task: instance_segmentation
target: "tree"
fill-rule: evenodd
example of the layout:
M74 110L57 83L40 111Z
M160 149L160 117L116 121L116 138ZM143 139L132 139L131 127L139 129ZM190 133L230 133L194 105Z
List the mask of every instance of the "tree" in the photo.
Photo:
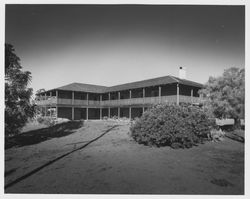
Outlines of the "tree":
M216 78L211 76L205 86L206 87L199 92L204 95L206 99L205 104L211 108L215 117L220 118L231 118L235 119L235 125L239 125L241 118L244 118L245 96L245 69L241 69L233 67L225 70L222 76Z
M19 133L22 127L24 126L28 119L34 117L34 106L30 102L32 94L32 88L27 88L27 87L31 80L31 73L28 71L22 71L22 67L20 63L20 59L15 53L14 47L10 44L5 44L5 135L15 134Z

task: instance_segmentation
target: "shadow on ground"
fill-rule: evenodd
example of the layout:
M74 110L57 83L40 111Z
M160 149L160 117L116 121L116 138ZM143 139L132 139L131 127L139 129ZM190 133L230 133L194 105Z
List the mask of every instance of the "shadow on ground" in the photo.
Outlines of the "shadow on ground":
M74 130L75 130L83 126L83 121L71 121L63 123L57 124L51 127L34 130L30 131L11 137L9 137L5 138L5 149L7 149L15 146L18 147L35 144L45 141L52 138L56 138L66 136L75 132Z

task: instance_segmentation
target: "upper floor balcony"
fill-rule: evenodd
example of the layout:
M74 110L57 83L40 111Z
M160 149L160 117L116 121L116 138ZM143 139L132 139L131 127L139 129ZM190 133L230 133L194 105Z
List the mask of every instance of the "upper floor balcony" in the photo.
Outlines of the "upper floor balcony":
M143 105L151 105L161 103L176 103L177 101L177 95L172 95L170 96L161 96L151 97L137 98L125 99L107 100L103 101L99 100L100 101L92 100L68 99L58 98L54 96L52 97L48 97L45 99L37 101L37 105L41 106L52 105L66 105L79 106L100 107L113 107L122 106ZM199 97L189 96L179 95L179 102L192 103L200 103L202 99Z
M113 107L122 106L145 105L149 105L161 103L179 103L183 102L188 103L198 103L202 100L199 96L198 92L199 88L185 85L173 84L169 84L167 85L161 85L142 88L138 88L129 90L115 91L103 93L93 93L70 91L58 90L54 90L37 96L37 105L43 106L50 105L60 105L77 106L100 107Z

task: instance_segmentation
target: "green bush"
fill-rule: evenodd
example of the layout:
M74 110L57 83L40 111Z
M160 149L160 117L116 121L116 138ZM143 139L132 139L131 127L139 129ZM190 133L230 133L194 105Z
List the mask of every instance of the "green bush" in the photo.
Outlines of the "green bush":
M40 124L45 124L47 126L52 126L56 124L56 119L51 117L38 117L37 120Z
M137 119L131 127L131 134L134 139L139 143L152 146L171 146L174 148L180 147L184 148L188 148L199 143L204 141L204 139L209 139L210 131L214 124L214 120L210 120L208 115L201 108L197 107L186 106L168 105L157 105L143 113L141 118Z

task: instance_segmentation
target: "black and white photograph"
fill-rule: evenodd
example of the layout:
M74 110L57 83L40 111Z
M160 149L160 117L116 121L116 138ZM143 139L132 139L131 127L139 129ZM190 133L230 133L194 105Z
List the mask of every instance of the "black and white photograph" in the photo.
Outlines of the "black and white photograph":
M168 197L170 195L209 195L246 196L245 157L245 84L246 12L244 4L176 4L131 3L93 4L88 3L70 4L57 3L45 5L42 1L37 4L24 3L4 3L4 23L2 27L4 31L4 83L2 100L4 113L3 140L4 183L3 187L5 196L17 196L21 194L35 194L40 197L52 194L76 194L83 196L114 194L118 195L156 195Z

